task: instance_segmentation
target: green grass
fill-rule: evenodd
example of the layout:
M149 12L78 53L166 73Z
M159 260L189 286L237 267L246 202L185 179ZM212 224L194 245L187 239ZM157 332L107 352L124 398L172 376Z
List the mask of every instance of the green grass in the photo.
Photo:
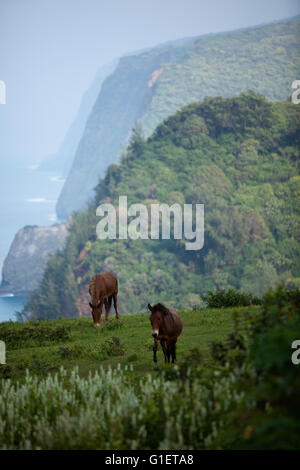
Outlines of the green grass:
M20 338L20 329L24 334L24 341L7 344L6 361L10 370L9 375L14 380L24 377L26 370L38 375L43 375L56 370L62 365L68 370L78 365L80 376L85 377L91 371L98 369L100 365L105 366L110 366L133 364L134 374L139 376L148 373L153 373L164 364L163 355L160 347L158 353L158 365L154 365L152 361L153 355L152 351L153 343L148 313L135 315L123 315L119 324L113 316L99 328L94 328L92 318L62 319L47 321L19 323L3 323L0 327L9 328L13 337L15 331ZM256 311L258 307L251 307L216 309L206 309L180 312L183 322L183 332L177 342L177 364L181 362L196 347L199 351L199 362L213 366L213 361L210 354L210 342L224 340L233 327L233 313L238 312L241 323L246 320L250 312ZM68 332L68 339L48 339L37 337L33 338L26 338L26 328L38 328L43 335L44 326L55 331L60 327L65 327ZM120 347L113 342L119 341Z
M1 424L0 449L260 449L299 449L299 412L298 408L299 371L291 362L291 345L299 328L299 291L289 291L280 286L264 295L262 306L258 306L180 311L184 328L178 343L178 365L165 364L160 350L158 365L152 363L152 338L148 315L123 315L119 324L113 317L99 329L94 328L91 318L0 324L0 338L6 339L8 366L0 366L0 420Z

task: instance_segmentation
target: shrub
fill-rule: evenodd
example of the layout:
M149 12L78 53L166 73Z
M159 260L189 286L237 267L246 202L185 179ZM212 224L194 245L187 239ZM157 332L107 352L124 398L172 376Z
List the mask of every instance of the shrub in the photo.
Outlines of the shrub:
M62 358L77 358L83 355L84 351L84 347L80 345L75 345L69 345L63 346L59 348L59 353Z
M118 330L123 327L123 323L122 320L110 319L106 322L103 322L101 325L101 330L100 328L101 333L102 333L108 330L110 331L114 330Z
M11 367L7 365L4 364L0 364L0 379L7 379L11 377Z
M138 356L135 352L134 354L132 354L127 357L127 361L129 362L133 362L138 360Z
M27 326L27 324L17 329L13 324L5 323L0 326L0 339L4 341L12 348L24 347L24 343L29 343L29 345L36 343L41 344L47 341L55 342L56 341L64 341L70 338L70 327L64 326L53 327L45 325L42 325L38 322L30 322Z
M206 386L196 377L191 380L188 373L185 381L177 380L170 382L162 376L155 378L150 376L132 381L127 368L101 369L88 377L80 378L77 367L69 374L62 368L57 372L44 378L40 378L27 373L24 381L13 384L10 379L0 382L0 421L1 425L0 442L0 449L168 449L188 449L209 448L220 427L226 426L226 418L228 411L242 402L244 396L243 392L234 391L236 380L233 370L228 377L215 376L213 386L210 381Z
M251 338L249 349L249 356L257 372L263 376L264 380L259 389L260 396L267 400L279 402L299 416L298 398L300 383L299 369L291 362L291 357L293 350L291 348L292 343L295 339L299 339L300 325L300 311L299 306L300 290L290 290L279 284L276 289L271 289L264 295L262 308L258 315L251 319L249 331Z
M237 333L230 333L228 336L227 341L223 342L212 341L210 345L211 353L212 357L218 362L222 365L225 365L227 361L230 364L235 364L241 366L244 361L246 357L246 351L245 338L241 334Z
M223 289L216 292L208 291L208 293L201 296L202 300L206 302L206 303L209 308L216 308L233 307L255 305L261 305L261 299L252 295L251 293L247 293L239 292L233 289L224 290Z
M102 347L102 350L105 355L109 356L107 357L124 355L124 349L120 342L120 341L119 337L118 337L113 336L110 340L105 341Z
M299 373L299 366L293 364L291 360L292 350L291 346L293 341L299 338L300 324L299 291L291 291L279 284L275 289L270 289L263 297L263 304L259 311L253 313L245 337L246 350L241 349L239 344L232 344L233 348L227 343L216 343L212 351L215 358L224 364L239 366L240 370L247 365L252 368L253 375L252 380L245 384L245 403L252 400L255 405L252 409L242 408L234 412L227 430L223 430L217 437L214 445L220 445L224 448L247 449L299 449L300 422L299 399L300 378ZM239 356L240 362L233 361L235 351ZM243 384L243 379L237 383L238 390ZM235 340L239 339L235 330ZM245 428L245 417L248 425Z
M120 342L120 339L117 337L112 337L111 339L107 340L102 343L98 344L94 344L82 345L78 344L61 346L58 351L60 356L64 359L66 358L73 359L71 358L87 357L92 358L98 360L104 360L109 357L118 356L124 355L124 349Z
M299 318L300 312L300 293L299 289L295 290L291 290L279 284L275 289L269 289L264 295L262 301L262 307L259 312L254 314L250 317L249 330L250 336L254 336L265 332L272 327L279 324L284 324L297 317Z

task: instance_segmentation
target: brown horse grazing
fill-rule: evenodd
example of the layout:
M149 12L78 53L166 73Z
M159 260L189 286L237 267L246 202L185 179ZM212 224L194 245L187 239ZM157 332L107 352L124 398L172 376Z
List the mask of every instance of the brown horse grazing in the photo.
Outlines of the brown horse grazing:
M152 327L152 335L154 339L153 356L154 362L158 362L156 356L158 345L160 343L164 352L165 362L170 362L170 356L172 356L172 363L174 363L176 358L176 344L178 337L182 331L182 321L179 315L175 310L167 308L163 305L159 303L152 307L149 303L148 307L151 312L150 319Z
M105 321L107 321L112 302L112 298L114 302L114 307L116 315L117 321L119 317L117 305L118 283L118 280L111 272L105 272L100 274L96 274L92 279L90 283L89 290L92 302L88 302L92 310L92 314L94 322L94 326L96 327L100 326L101 322L101 316L104 303L105 307Z

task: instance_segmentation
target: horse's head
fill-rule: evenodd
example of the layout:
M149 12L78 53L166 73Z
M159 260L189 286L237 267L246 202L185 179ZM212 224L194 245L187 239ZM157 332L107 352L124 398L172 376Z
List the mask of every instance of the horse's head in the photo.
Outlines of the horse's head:
M101 313L100 306L101 305L100 300L99 302L93 303L89 302L89 306L90 306L92 310L92 314L94 322L94 326L96 327L100 326L100 322L99 321Z
M148 305L148 309L150 310L151 314L149 319L152 327L152 334L153 338L157 338L159 334L161 327L164 322L164 318L166 314L167 316L168 310L162 304L158 304L153 307L149 304Z

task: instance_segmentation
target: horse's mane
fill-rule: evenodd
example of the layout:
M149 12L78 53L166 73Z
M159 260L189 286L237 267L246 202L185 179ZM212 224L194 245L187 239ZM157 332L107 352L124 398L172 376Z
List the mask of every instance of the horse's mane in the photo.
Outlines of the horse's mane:
M94 276L91 281L89 287L89 292L92 298L94 298L95 294L96 278L95 276Z
M159 304L154 305L152 311L152 313L159 311L163 314L165 321L167 327L172 328L174 323L174 319L172 314L169 309L162 304L161 303L157 303Z
M164 304L159 303L155 305L152 308L152 312L155 313L156 311L160 311L161 312L165 315L171 314L171 313L168 308L163 305Z

